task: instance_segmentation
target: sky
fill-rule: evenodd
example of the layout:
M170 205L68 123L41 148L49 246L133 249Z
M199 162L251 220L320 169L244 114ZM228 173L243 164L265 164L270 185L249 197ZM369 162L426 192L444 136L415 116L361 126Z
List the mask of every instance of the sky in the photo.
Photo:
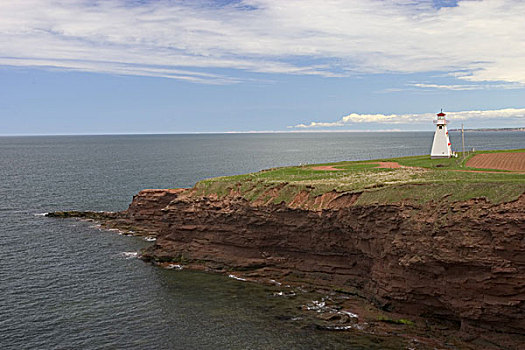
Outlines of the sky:
M20 0L0 2L0 135L240 132L280 131L285 132L324 131L433 130L432 117L443 108L454 128L463 125L468 128L525 127L525 0L157 0Z

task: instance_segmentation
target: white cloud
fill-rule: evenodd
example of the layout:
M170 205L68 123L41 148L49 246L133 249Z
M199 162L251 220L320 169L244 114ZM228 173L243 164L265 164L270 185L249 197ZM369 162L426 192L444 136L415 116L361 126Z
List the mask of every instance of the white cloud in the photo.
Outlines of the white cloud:
M316 122L304 123L288 127L301 129L338 127L362 123L395 124L427 123L435 117L435 113L407 114L392 114L388 115L380 114L361 114L353 113L342 117L340 120L333 122ZM506 108L508 109L490 110L481 111L477 110L453 112L447 112L447 115L455 121L499 119L525 121L525 108Z
M458 91L480 90L493 89L517 89L524 88L525 84L519 83L490 84L439 84L417 83L409 84L409 86L426 89L432 89L430 90L438 89Z
M458 78L474 82L492 81L525 83L525 20L525 2L521 0L500 0L460 1L457 7L433 8L432 1L399 0L385 1L373 0L245 0L221 6L209 1L137 1L115 0L98 1L78 0L23 0L0 2L0 65L43 66L105 73L147 75L221 84L235 82L240 79L232 73L202 74L203 70L222 68L259 72L337 76L360 73L400 72L405 73L437 71L460 72Z

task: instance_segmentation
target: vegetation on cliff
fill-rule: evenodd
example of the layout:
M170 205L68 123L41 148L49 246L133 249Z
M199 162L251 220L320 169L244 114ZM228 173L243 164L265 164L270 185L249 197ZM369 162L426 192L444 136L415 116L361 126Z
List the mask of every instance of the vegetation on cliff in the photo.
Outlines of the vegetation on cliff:
M443 159L430 159L429 155L364 161L348 161L333 163L295 166L275 168L249 174L214 178L201 181L194 186L194 193L198 195L214 195L220 198L230 195L241 196L255 204L284 203L292 207L318 209L322 209L324 202L319 196L332 192L335 196L355 194L353 205L364 205L378 203L407 202L422 203L430 201L444 201L449 202L462 201L474 198L483 198L494 203L499 203L517 199L525 190L525 177L523 171L512 171L474 168L467 166L468 160L479 154L496 152L503 154L510 152L516 152L525 155L525 149L505 151L486 151L472 152L466 157Z

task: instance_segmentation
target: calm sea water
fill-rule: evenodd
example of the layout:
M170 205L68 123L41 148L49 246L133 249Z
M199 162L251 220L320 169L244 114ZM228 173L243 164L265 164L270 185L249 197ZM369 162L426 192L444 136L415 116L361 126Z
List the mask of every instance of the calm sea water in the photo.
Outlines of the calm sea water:
M0 144L0 311L0 348L7 349L281 349L339 348L360 349L385 348L378 339L363 338L355 334L323 332L297 326L282 316L293 313L286 300L274 298L265 287L233 280L223 276L182 271L163 270L144 263L134 257L133 253L149 244L141 239L99 230L89 223L46 218L38 214L56 210L121 210L126 208L134 194L144 188L189 187L202 178L249 172L271 167L296 164L425 154L429 152L432 133L344 133L216 135L89 136L31 137L0 137ZM515 132L466 133L467 146L479 149L525 148L524 134ZM453 144L459 144L459 134L451 132Z

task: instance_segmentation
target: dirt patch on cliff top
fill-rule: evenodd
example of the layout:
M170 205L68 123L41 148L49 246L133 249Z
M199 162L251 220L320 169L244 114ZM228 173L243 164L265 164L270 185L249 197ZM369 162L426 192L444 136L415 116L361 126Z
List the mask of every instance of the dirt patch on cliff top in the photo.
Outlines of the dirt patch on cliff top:
M405 166L401 166L399 163L395 162L377 162L378 166L375 168L382 168L395 169L402 168Z
M340 171L345 169L334 168L336 167L330 166L317 166L310 169L314 170L329 171Z
M466 166L476 168L490 169L494 169L514 171L525 171L525 152L520 152L512 153L490 153L480 154L476 155L466 162Z

